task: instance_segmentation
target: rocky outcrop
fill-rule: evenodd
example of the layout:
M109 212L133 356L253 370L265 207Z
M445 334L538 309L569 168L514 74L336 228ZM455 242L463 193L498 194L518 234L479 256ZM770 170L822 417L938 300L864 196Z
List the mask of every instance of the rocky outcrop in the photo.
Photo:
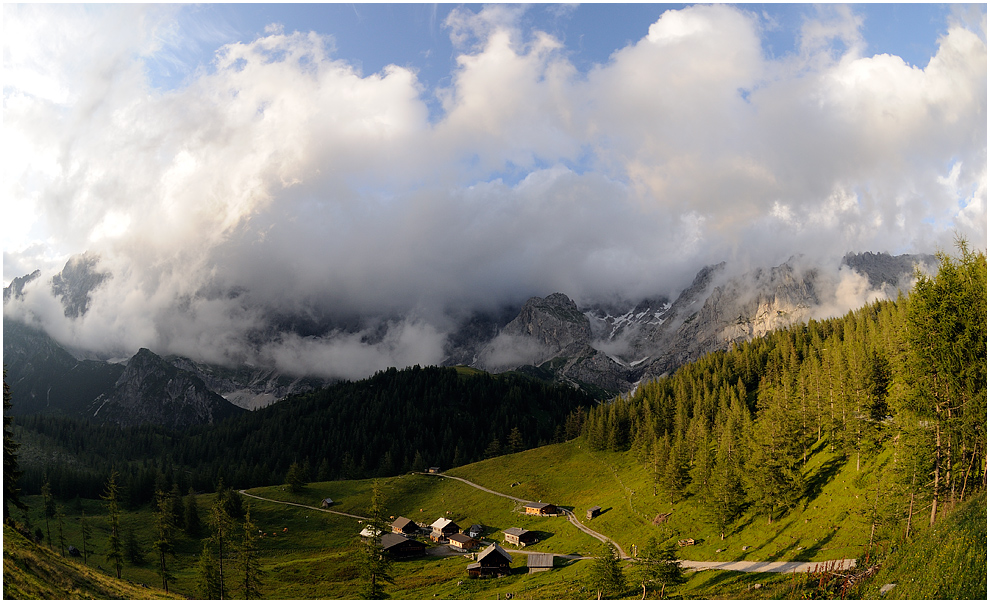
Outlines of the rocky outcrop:
M12 299L19 299L23 298L23 289L26 284L36 279L40 276L40 270L36 270L30 274L19 277L15 277L8 286L3 289L3 301L5 305L8 302Z
M73 415L81 414L93 399L112 387L123 371L123 366L103 362L77 359L43 331L4 317L3 322L3 358L6 371L6 382L10 388L13 414L29 414L43 412Z
M149 350L143 348L128 361L126 367L111 390L97 398L91 405L91 417L97 421L125 425L154 424L172 428L181 428L202 424L212 424L244 411L209 389L203 381L193 373L175 367Z
M533 297L526 302L516 318L509 322L481 352L477 366L495 372L530 366L539 368L542 374L550 375L555 379L593 390L603 390L607 393L623 391L631 386L629 369L591 345L593 336L590 320L569 297L561 293L554 293L545 298Z
M195 362L187 358L176 356L170 356L163 359L173 366L181 370L186 371L200 378L208 388L236 406L249 410L253 410L266 406L290 395L301 393L329 385L327 380L312 378L290 377L271 369L244 366L236 368L230 368Z
M83 254L71 257L61 272L52 278L51 288L54 295L62 301L65 317L74 318L84 315L88 309L91 292L110 277L110 273L96 271L99 260L98 256L91 254Z

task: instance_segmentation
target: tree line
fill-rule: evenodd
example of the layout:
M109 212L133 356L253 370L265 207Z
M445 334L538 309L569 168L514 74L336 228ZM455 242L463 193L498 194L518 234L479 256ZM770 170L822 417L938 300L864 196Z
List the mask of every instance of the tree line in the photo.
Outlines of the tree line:
M862 472L872 496L865 512L872 532L885 528L888 535L896 528L910 534L912 518L924 509L929 524L978 489L986 489L986 337L986 256L961 243L958 258L938 253L939 269L933 278L919 273L910 295L889 301L878 301L838 318L809 321L704 357L669 376L641 385L636 392L590 409L582 431L593 449L633 452L653 477L654 492L675 502L692 495L724 534L747 510L762 514L771 522L821 485L805 477L801 470L814 450L826 450Z
M345 382L287 399L268 407L213 425L174 431L159 426L121 427L47 415L17 416L16 439L36 450L46 451L44 457L24 464L19 486L27 493L38 493L47 482L58 499L99 498L110 472L117 472L121 503L130 509L154 501L157 483L177 483L181 490L212 491L219 478L236 489L283 483L289 467L296 463L305 482L388 476L435 465L447 468L578 436L584 409L595 403L591 397L568 386L548 384L518 375L460 374L455 368L414 367L405 370L387 369L363 381Z

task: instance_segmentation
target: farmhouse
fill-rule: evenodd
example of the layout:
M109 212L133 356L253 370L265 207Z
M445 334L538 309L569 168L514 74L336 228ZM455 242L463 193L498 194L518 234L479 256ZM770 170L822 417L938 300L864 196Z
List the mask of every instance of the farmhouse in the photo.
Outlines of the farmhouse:
M392 532L396 534L414 534L419 531L419 527L413 520L400 516L391 524Z
M437 474L441 473L440 467L434 466L428 468L428 473L433 474Z
M410 539L398 534L386 534L381 537L381 542L383 550L391 556L397 558L403 558L424 555L426 547L425 543Z
M590 520L597 516L601 514L601 506L595 506L588 509L586 519Z
M553 568L553 554L547 553L539 553L527 555L527 562L528 572L530 574L544 571L548 571Z
M538 540L536 533L517 527L513 527L504 530L505 537L505 541L516 546L524 546L536 543Z
M478 545L478 541L465 534L460 533L450 534L448 541L448 546L460 552L466 552L477 547Z
M525 513L533 515L554 516L558 515L559 511L555 505L549 503L535 502L525 503Z
M431 523L432 532L430 536L431 540L440 543L445 543L449 536L460 531L460 527L455 523L452 520L441 517L432 524Z
M468 564L467 570L470 577L502 576L510 573L511 556L503 549L496 544L492 544L478 555L476 563Z

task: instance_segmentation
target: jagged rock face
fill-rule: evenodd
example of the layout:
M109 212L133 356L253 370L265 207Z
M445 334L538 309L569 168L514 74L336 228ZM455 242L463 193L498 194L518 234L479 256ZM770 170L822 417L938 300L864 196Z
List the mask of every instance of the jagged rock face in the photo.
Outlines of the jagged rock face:
M52 278L52 291L55 296L61 299L66 317L75 318L85 314L90 300L90 293L109 277L109 273L95 271L100 258L91 254L84 254L71 257L61 272Z
M761 269L713 288L699 309L685 316L674 331L661 334L655 341L658 353L646 372L646 377L654 377L671 371L677 367L710 352L730 347L732 343L745 341L809 318L811 311L819 302L815 289L817 273L814 269L800 273L791 265L786 263L766 271ZM692 308L697 306L696 299L685 307Z
M5 304L13 298L23 298L23 289L26 284L36 279L40 276L40 270L36 270L29 275L14 278L8 286L3 289L3 301Z
M867 252L856 254L847 254L843 259L843 263L853 269L867 277L871 287L875 289L883 289L892 297L886 289L890 287L895 295L897 289L905 289L910 285L916 267L927 273L933 273L937 271L937 260L934 255L916 254L907 254L896 256L892 256L886 253L878 253Z
M77 359L41 330L4 317L3 322L3 356L6 373L6 381L11 390L12 414L29 414L39 412L74 415L82 412L93 399L111 387L121 374L123 367L101 362Z
M511 368L523 365L539 365L560 355L572 356L591 341L591 330L588 318L578 309L576 304L564 294L554 293L545 298L533 297L524 304L518 316L506 325L492 342L480 354L480 365L494 370ZM570 353L566 353L569 347L575 347Z
M589 317L579 309L573 300L561 293L555 293L543 298L535 297L528 300L520 311L483 350L479 357L478 366L487 370L502 371L528 366L537 367L557 379L579 386L590 386L612 392L627 390L631 385L628 369L591 345L593 335Z
M287 396L312 390L329 385L327 381L314 378L294 378L282 375L272 369L244 367L233 369L195 362L187 358L170 356L163 360L177 368L200 377L208 388L236 406L249 410L253 410L266 406Z
M147 349L141 349L129 362L112 390L96 399L92 405L92 417L98 421L127 425L150 423L173 428L181 428L199 424L212 424L230 416L244 411L210 390L202 380L192 373L176 368Z

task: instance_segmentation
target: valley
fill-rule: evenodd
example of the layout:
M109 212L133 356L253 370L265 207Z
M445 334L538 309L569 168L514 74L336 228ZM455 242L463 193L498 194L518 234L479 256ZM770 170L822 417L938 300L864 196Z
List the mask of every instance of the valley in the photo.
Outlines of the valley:
M614 551L619 583L609 586L608 598L633 598L654 587L675 598L818 598L892 596L901 597L986 596L986 482L986 256L962 247L960 259L941 256L938 275L920 277L909 297L871 303L841 317L795 324L705 355L610 400L595 400L579 388L514 371L493 375L471 367L388 369L359 382L342 382L203 426L110 425L45 415L22 416L9 432L21 461L25 510L10 509L12 522L52 550L78 544L87 523L93 551L105 564L124 542L123 579L142 584L159 584L166 573L173 593L206 598L219 597L216 567L223 563L257 579L255 594L278 599L364 598L375 526L401 517L434 530L432 542L421 533L412 537L427 554L393 559L382 572L387 594L397 598L597 598L601 567ZM436 526L449 520L461 527L483 526L478 551L507 550L496 578L468 577L469 559L436 540ZM643 576L659 542L686 575L660 585ZM875 583L889 568L916 567L920 557L930 559L918 580ZM164 541L173 553L157 566L147 558ZM549 571L529 573L527 560L553 558ZM123 526L111 545L109 525ZM551 516L529 513L548 503ZM149 356L153 370L173 371ZM508 543L529 534L526 548ZM952 576L948 581L930 577L928 571ZM952 546L932 546L935 536Z

